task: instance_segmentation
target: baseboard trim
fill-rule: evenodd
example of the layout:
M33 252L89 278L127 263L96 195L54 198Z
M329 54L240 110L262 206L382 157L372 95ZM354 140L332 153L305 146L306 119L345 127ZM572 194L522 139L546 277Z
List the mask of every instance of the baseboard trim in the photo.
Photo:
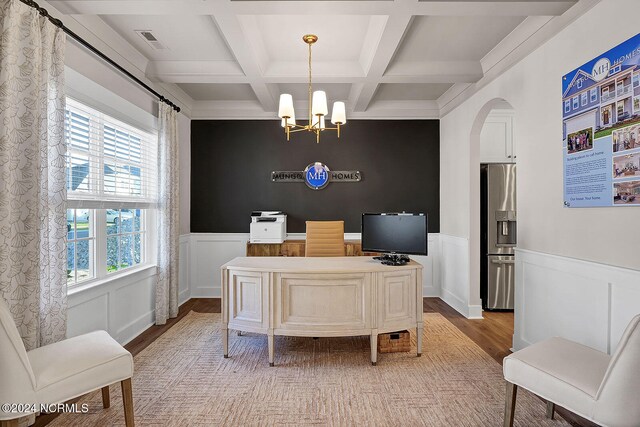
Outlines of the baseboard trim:
M468 310L469 308L467 304L455 295L446 289L442 289L440 299L464 316L468 318Z
M469 305L468 308L468 314L467 318L470 319L483 319L483 314L482 306L480 305Z

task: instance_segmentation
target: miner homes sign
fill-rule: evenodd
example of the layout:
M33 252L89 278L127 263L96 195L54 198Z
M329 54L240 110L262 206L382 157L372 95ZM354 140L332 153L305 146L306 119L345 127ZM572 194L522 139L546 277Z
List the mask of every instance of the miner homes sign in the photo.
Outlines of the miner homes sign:
M315 190L319 190L324 188L331 182L357 182L361 181L361 171L331 171L325 164L318 162L307 165L304 171L272 171L271 176L273 182L305 182L308 187Z

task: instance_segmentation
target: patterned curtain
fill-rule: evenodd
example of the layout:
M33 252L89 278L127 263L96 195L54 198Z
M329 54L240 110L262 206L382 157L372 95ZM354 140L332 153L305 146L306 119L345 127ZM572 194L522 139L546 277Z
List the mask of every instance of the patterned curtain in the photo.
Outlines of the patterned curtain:
M65 36L62 30L51 23L34 9L16 0L0 0L0 297L7 301L24 342L28 350L64 339L66 331L66 212L64 113L65 109L64 80L64 62Z
M178 167L177 114L173 108L163 102L159 102L159 140L158 163L159 178L158 229L158 273L155 293L156 297L155 307L156 325L165 324L168 318L172 318L178 316L178 266L179 230Z

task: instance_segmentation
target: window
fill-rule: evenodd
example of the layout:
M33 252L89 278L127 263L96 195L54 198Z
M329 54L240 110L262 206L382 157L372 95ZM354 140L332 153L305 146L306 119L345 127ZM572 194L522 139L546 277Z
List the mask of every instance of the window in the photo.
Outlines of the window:
M565 113L569 113L571 109L571 102L568 100L567 99L564 103L564 111Z
M157 139L155 135L117 120L71 99L67 99L65 122L67 145L67 166L66 170L67 188L67 253L68 287L93 279L101 279L119 271L149 262L147 229L153 220L153 209L157 192Z
M583 80L581 77L579 80L578 78L577 84L577 88L580 89L582 88L583 84Z
M139 209L106 209L107 239L107 263L106 265L107 273L112 273L133 266L141 264L144 257L144 249L143 243L145 235L145 225L144 221L143 210Z
M582 106L586 106L587 104L588 96L587 92L583 92L581 95L581 104Z
M572 98L573 109L575 109L579 108L579 100L578 96L576 96Z
M93 211L86 209L67 209L67 280L68 284L75 284L95 277L94 260L94 248L95 242Z
M640 86L640 73L637 72L633 74L633 87L636 88Z
M596 102L597 100L597 88L592 88L590 91L590 102Z

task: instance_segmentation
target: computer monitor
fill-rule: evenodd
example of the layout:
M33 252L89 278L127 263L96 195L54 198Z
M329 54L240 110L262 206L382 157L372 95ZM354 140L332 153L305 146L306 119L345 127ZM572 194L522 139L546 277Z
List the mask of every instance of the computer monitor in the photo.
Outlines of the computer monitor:
M427 215L420 213L364 213L362 217L361 236L362 250L368 252L377 252L418 255L427 255Z

